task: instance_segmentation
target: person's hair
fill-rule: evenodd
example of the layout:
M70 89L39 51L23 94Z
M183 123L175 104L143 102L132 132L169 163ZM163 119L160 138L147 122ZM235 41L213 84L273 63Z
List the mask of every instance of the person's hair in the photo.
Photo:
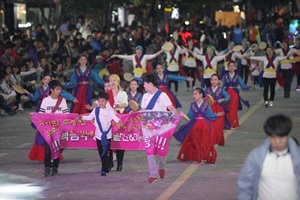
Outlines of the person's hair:
M42 75L42 79L40 80L42 80L47 76L51 77L49 78L52 79L52 76L51 75L47 73L46 75L45 73L43 77ZM49 81L49 83L50 83L50 82Z
M289 135L292 129L292 122L290 118L286 116L281 114L277 114L272 116L267 119L263 127L265 132L268 136L274 136L283 137Z
M233 63L236 67L236 62L232 60L230 61L229 61L227 66L229 66L229 64Z
M269 47L273 52L274 55L275 53L275 49L271 46L268 45L266 48L266 51Z
M219 81L220 79L219 75L215 73L216 74L212 74L211 77L212 78L214 76L218 78Z
M139 84L137 79L133 79L129 82L131 83L132 82L136 82L138 86Z
M109 80L111 78L115 78L117 80L118 84L118 90L123 90L123 89L120 84L120 77L116 74L112 74L109 76Z
M152 83L156 88L158 85L158 81L156 75L153 73L149 74L147 74L147 75L143 77L143 82Z
M202 94L202 98L205 98L206 96L205 92L203 88L195 88L194 91L196 91L200 94Z
M5 42L4 48L7 49L13 49L14 45L12 42L7 42L6 44Z
M109 96L106 92L102 91L100 93L99 91L98 98L99 99L105 99L107 101L109 98Z
M49 88L53 90L57 87L61 87L62 89L62 87L61 83L57 80L51 80L49 83Z

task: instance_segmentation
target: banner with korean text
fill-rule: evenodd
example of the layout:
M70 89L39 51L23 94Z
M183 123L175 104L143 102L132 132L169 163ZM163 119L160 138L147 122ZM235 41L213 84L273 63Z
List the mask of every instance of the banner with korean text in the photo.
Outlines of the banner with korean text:
M117 115L123 123L122 126L112 121L112 132L113 134L111 146L113 149L136 150L146 150L148 155L159 155L163 156L167 154L170 141L176 127L180 120L181 115L174 114L171 112L162 112L146 111L144 112L137 112L130 114L119 114ZM52 158L57 158L59 155L59 148L88 148L97 149L94 137L94 133L95 129L94 125L94 121L76 120L77 114L59 114L51 113L47 114L41 113L31 113L30 116L33 123L49 145L52 153Z
M142 111L143 117L142 130L144 141L146 151L147 155L157 155L162 157L166 157L168 153L169 145L174 132L181 118L181 115L172 112L156 111Z

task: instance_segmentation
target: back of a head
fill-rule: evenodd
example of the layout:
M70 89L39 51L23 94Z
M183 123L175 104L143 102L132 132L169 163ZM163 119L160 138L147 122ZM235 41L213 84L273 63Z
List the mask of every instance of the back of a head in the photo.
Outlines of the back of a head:
M268 118L265 123L264 125L264 129L265 133L269 136L274 136L281 137L288 136L292 129L292 122L290 118L284 115L280 114L276 115L274 115Z

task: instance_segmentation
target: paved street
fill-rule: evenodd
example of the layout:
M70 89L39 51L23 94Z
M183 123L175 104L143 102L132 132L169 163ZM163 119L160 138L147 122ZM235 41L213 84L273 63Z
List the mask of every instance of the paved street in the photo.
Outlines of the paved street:
M123 165L124 171L116 173L115 168L105 177L101 177L99 173L101 164L96 150L66 149L63 154L64 158L60 165L59 176L46 178L42 176L43 170L43 163L30 161L27 157L32 145L35 132L30 125L29 113L34 110L27 110L14 116L0 117L0 199L70 199L77 200L104 199L123 200L138 199L149 200L156 199L193 200L197 199L206 200L228 200L235 199L236 191L236 183L239 171L246 156L250 150L262 142L265 137L262 126L267 117L276 113L284 113L292 117L294 125L292 133L299 141L300 119L300 92L294 91L295 85L294 81L290 99L283 99L283 89L279 88L276 93L274 107L268 108L263 107L262 89L246 91L241 91L241 96L250 101L251 107L239 112L241 126L233 130L225 130L226 142L224 147L218 147L218 156L216 164L200 164L192 162L180 163L176 158L180 145L176 140L172 139L166 170L166 178L151 184L147 183L148 175L146 153L141 151L126 151ZM186 92L185 83L182 82L178 96L184 107L178 111L187 112L189 105L192 100L192 92Z

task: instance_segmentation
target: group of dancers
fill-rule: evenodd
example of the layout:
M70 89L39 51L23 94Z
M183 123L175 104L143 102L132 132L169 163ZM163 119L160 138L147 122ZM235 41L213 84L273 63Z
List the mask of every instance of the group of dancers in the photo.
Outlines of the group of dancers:
M119 76L115 74L110 75L106 83L91 69L87 65L87 58L83 55L79 57L79 67L75 69L71 77L70 82L64 84L64 88L73 88L73 94L69 94L63 90L60 95L66 99L71 101L71 113L83 114L88 113L99 105L97 101L92 104L92 90L90 82L92 80L104 88L108 96L108 101L107 106L114 110L115 113L124 114L133 112L128 103L133 100L142 108L142 93L138 91L139 84L143 83L144 77L147 73L146 66L147 61L154 58L163 52L167 54L167 63L166 70L163 64L158 64L155 69L157 71L153 75L157 84L157 89L166 94L172 105L172 111L176 111L181 105L176 95L178 90L178 82L187 82L188 90L190 92L190 86L189 82L192 82L194 102L191 103L188 112L188 117L190 121L183 125L174 133L174 137L182 143L177 158L181 161L192 161L212 163L216 163L217 153L214 145L219 145L223 146L225 142L223 129L227 129L239 127L238 110L242 108L242 103L250 108L249 102L242 99L239 93L239 87L244 90L249 90L252 84L247 85L239 75L237 71L237 64L234 59L237 58L262 61L264 65L261 75L264 88L263 96L265 101L265 106L273 106L275 94L275 86L278 74L277 67L279 61L289 59L294 54L298 55L298 51L283 51L284 56L275 56L275 51L271 46L266 47L266 56L251 56L245 53L251 51L251 48L240 50L244 52L234 52L232 48L233 44L229 43L228 50L221 55L211 46L207 46L205 55L200 55L201 51L191 43L186 47L181 47L175 42L171 50L161 50L154 54L150 55L143 55L143 47L139 46L136 47L136 54L127 56L123 55L113 55L110 57L118 57L124 59L132 60L134 67L133 73L134 77L130 82L130 91L125 92L121 86L121 80ZM44 140L38 132L35 138L35 142L29 155L30 160L44 160ZM39 99L41 104L42 100L49 95L49 89L48 85L51 78L48 74L42 80L43 85L38 88L35 94L29 94L30 99L34 101ZM201 88L195 86L195 72L193 68L197 67L196 59L202 61L204 69ZM181 53L185 54L186 73L190 76L179 76L179 62L178 55ZM124 150L116 150L117 164L117 171L123 171ZM221 78L217 71L217 62L225 59L226 70ZM110 163L108 170L113 167L112 154L113 154L109 148L108 152ZM171 90L170 82L175 81L175 95ZM289 97L288 91L290 87L285 88L285 95ZM270 99L268 96L269 87L271 91Z

